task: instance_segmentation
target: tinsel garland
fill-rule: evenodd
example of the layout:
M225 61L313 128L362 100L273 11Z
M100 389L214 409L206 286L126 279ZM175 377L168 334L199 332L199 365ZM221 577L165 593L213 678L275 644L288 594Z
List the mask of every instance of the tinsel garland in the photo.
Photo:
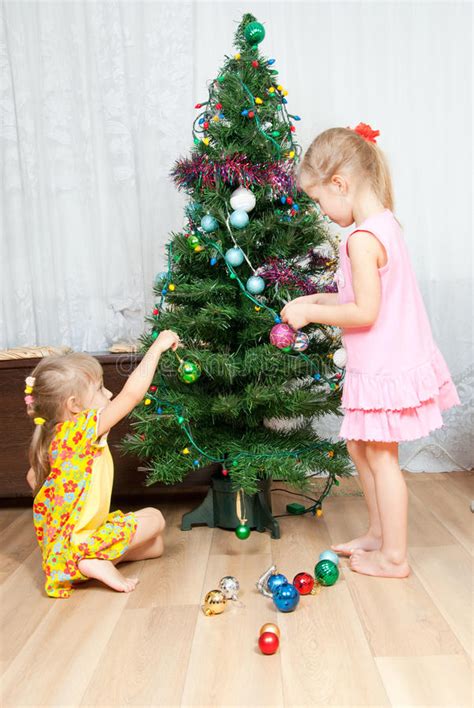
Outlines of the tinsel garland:
M213 188L220 182L234 186L269 185L276 195L294 193L296 189L295 177L292 171L292 165L285 161L281 161L272 163L252 164L245 155L237 154L225 157L220 160L212 159L206 155L195 154L188 159L178 160L170 174L179 189L189 189L198 186L206 188Z
M257 271L265 280L268 284L290 285L296 288L304 295L311 295L320 292L330 293L337 291L337 285L333 283L321 287L311 276L305 276L297 271L294 264L290 264L284 259L274 257L270 259ZM320 268L328 265L328 258L320 255L317 256L311 253L311 257L320 262Z

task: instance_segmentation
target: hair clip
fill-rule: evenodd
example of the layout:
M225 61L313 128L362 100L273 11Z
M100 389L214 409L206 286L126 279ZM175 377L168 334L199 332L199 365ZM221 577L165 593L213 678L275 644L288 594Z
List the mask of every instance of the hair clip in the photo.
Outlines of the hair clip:
M31 376L28 376L25 380L25 385L26 383L25 391L24 389L25 394L30 394L33 392L33 388L35 383L35 377Z
M26 405L33 405L34 403L34 397L31 395L29 394L25 396L24 399Z
M376 143L376 139L380 134L380 130L373 130L370 125L363 123L359 123L353 130L359 135L367 142Z
M46 421L44 418L40 417L35 417L34 420L35 425L43 426Z

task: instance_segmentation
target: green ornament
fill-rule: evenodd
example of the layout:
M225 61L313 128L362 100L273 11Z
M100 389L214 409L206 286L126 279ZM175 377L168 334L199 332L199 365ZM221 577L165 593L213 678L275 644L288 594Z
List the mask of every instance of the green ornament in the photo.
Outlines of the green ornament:
M237 277L235 273L231 272L229 277L232 279L236 279L236 277Z
M199 145L200 141L199 139L195 137L194 139L194 143L195 145Z
M244 33L244 37L251 45L255 45L260 43L264 39L265 35L265 30L262 24L258 22L250 22L245 28Z
M156 340L159 334L158 331L153 331L151 335L152 340Z
M179 367L178 372L182 381L189 384L197 381L201 374L201 369L199 365L195 362L188 360L183 360Z
M278 75L279 71L275 69L271 69L270 71L269 69L269 73L273 75Z
M221 83L225 80L225 76L224 75L220 75L222 76L219 76L217 80L218 80L219 83Z
M181 416L178 416L177 421L180 425L184 423L185 422L185 418Z
M280 132L276 130L271 133L271 135L274 137L278 137L280 136Z
M240 524L235 530L235 535L241 540L245 540L249 537L251 532L250 528L246 525L244 524Z
M337 565L333 562L327 559L325 559L318 562L315 567L315 576L317 581L322 585L327 586L331 586L335 584L339 576L339 571Z
M190 235L187 239L187 244L189 248L194 250L194 248L200 244L199 238L195 235Z

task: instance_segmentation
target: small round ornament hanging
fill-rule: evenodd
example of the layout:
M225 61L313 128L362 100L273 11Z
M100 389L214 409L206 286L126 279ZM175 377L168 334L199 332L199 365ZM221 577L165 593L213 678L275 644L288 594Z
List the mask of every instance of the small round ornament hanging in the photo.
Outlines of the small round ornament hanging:
M218 223L216 219L211 214L207 214L202 217L201 221L201 225L202 229L208 233L215 231L218 227Z
M187 238L186 242L188 246L191 250L193 250L200 245L200 241L199 239L196 235L192 234Z
M180 364L178 370L179 375L181 380L185 383L189 384L193 383L197 381L201 375L201 368L199 364L191 360L180 360Z
M346 366L347 358L346 350L342 347L341 347L334 352L333 359L334 364L339 368L343 368Z
M244 492L241 488L236 495L236 515L239 520L239 524L235 530L235 535L241 540L245 540L249 537L251 532L250 528L247 524L247 520L245 512L245 496Z
M295 332L288 324L280 323L273 326L270 332L270 343L280 349L285 350L291 348L295 339Z
M235 577L231 576L225 576L220 580L219 585L219 590L223 593L227 600L237 601L240 587L239 581Z
M273 594L273 601L278 610L282 612L292 612L297 606L301 597L295 586L289 583L285 583L278 587Z
M249 221L249 217L246 211L242 209L234 210L230 215L229 219L230 223L234 228L239 229L243 229L248 225Z
M246 283L246 288L248 292L255 295L260 294L264 291L265 287L265 282L263 278L259 276L251 276Z
M337 565L331 561L326 559L318 562L315 567L315 577L318 582L322 585L327 586L331 586L335 584L339 576L339 573Z
M294 351L299 352L303 352L308 348L309 344L309 338L307 334L300 330L298 330L295 335L294 340L291 346Z
M230 204L233 210L244 210L245 212L249 212L253 210L256 204L256 199L254 193L244 187L238 187L231 195L230 200Z
M248 43L253 46L259 44L264 39L265 35L265 30L262 24L256 21L248 23L244 30L244 36Z
M201 607L202 610L206 616L211 616L220 614L225 611L226 602L226 598L222 591L216 589L208 592L205 597L203 604Z
M244 258L244 254L241 248L235 247L227 250L225 257L227 264L233 267L238 267L243 264Z

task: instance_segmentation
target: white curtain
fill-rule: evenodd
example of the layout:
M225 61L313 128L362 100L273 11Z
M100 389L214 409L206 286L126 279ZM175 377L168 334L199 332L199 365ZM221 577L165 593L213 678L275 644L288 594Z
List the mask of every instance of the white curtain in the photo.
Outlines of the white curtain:
M0 347L40 344L65 344L88 351L102 350L118 339L136 337L143 329L143 317L152 304L152 281L163 266L163 246L171 229L181 227L183 200L167 177L174 160L189 151L194 103L206 96L205 83L215 76L225 54L233 53L232 36L243 13L249 11L265 24L267 35L260 48L275 59L292 109L303 117L297 132L304 148L325 127L367 122L381 130L380 144L392 165L397 215L402 223L438 344L449 365L464 405L445 414L446 427L425 439L401 446L401 461L414 471L472 468L472 201L471 178L472 69L471 58L472 4L463 2L317 2L224 2L3 2L0 21L1 272ZM335 431L340 423L328 420L325 429Z

